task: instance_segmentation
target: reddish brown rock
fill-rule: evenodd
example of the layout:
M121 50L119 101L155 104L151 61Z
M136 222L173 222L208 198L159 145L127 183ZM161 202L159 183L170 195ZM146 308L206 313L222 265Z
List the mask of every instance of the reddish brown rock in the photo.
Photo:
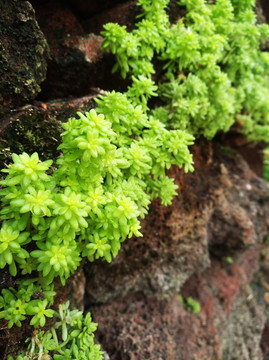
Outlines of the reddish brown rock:
M104 10L108 8L112 8L119 3L122 3L127 0L98 0L100 1L92 0L71 0L71 4L72 4L75 10L80 16L84 17L84 18L93 16L94 14L99 13Z
M267 233L269 224L268 191L264 181L254 174L240 156L229 153L215 145L211 150L206 144L202 142L193 148L196 171L191 174L184 174L178 171L174 171L179 189L179 196L174 199L172 206L163 208L157 200L152 204L150 211L143 224L143 238L132 238L124 243L121 251L112 263L98 262L89 265L86 270L88 275L89 283L86 290L89 301L95 303L105 302L120 295L138 291L142 289L148 294L154 293L159 298L173 296L191 275L202 271L210 265L209 252L221 259L239 254L245 249L255 244L262 242Z
M263 180L252 172L241 156L221 148L215 144L211 146L202 141L193 148L196 171L192 174L184 174L180 171L174 171L179 189L179 197L174 200L171 207L164 208L156 200L152 205L149 213L143 224L143 238L126 240L116 259L110 264L103 262L91 264L85 267L87 280L85 302L99 324L99 340L113 359L163 359L192 360L196 359L215 360L227 359L232 360L261 359L260 343L264 320L263 309L259 307L249 286L253 273L259 268L258 261L261 249L259 244L265 239L269 225L268 188ZM181 307L177 296L180 291L185 298L192 297L200 303L201 313L197 315L188 312Z
M264 360L268 360L269 358L269 299L269 249L268 244L263 246L262 251L258 254L260 255L259 262L259 270L255 274L254 278L252 281L252 288L254 289L256 297L258 302L264 306L264 312L266 316L266 323L262 334L261 347L263 352Z
M0 118L8 109L13 109L22 105L35 98L40 90L40 84L45 78L47 65L48 49L47 42L36 21L34 11L30 3L27 1L9 0L11 1L1 1L0 6Z
M180 302L177 294L172 299L159 301L153 297L147 297L141 292L130 294L123 298L117 299L102 306L91 307L91 311L99 326L97 335L104 348L110 355L111 360L121 359L200 360L219 360L224 359L235 360L262 359L259 343L264 322L264 317L262 309L257 307L253 299L253 294L247 285L244 273L237 265L226 265L222 266L217 262L213 262L212 267L203 273L190 279L183 288L182 293L185 298L192 297L199 302L201 309L200 313L196 314L186 310Z
M36 7L36 15L41 28L47 39L50 49L50 57L46 79L42 86L42 92L38 98L44 100L69 96L82 96L91 92L93 87L98 87L98 78L103 77L102 66L98 65L103 55L101 48L102 41L102 37L94 34L86 34L78 20L72 11L64 4L50 2Z
M136 16L141 12L140 7L136 6L136 0L132 0L126 2L122 4L119 4L114 7L107 9L96 15L82 21L83 27L86 32L93 32L97 34L103 30L103 25L109 22L115 22L122 26L126 26L128 30L132 30L136 21Z
M260 342L264 320L262 309L257 303L249 286L254 271L262 268L258 301L269 308L268 248L260 248L269 227L268 188L263 181L253 173L237 153L241 153L257 174L261 174L260 148L250 146L244 139L236 134L232 144L228 142L236 151L213 144L201 141L193 149L196 171L186 175L175 169L171 172L179 186L179 196L170 208L163 208L157 200L152 204L149 215L143 222L144 238L132 239L125 242L119 256L110 264L100 262L86 267L87 280L85 301L99 325L98 339L112 359L219 360L261 360ZM107 1L92 2L91 14L103 11L89 20L78 20L77 12L68 7L68 2L34 0L39 22L50 44L51 52L48 75L40 100L71 95L88 94L93 85L108 89L126 87L117 75L111 76L112 57L102 57L101 46L102 39L98 34L104 22L117 21L131 29L138 9L131 0L112 9L103 8ZM92 95L83 98L48 102L40 101L22 108L18 108L2 120L0 131L0 155L2 163L7 162L11 152L38 151L42 159L55 158L58 154L56 149L60 142L61 122L74 115L77 110L88 110L93 106ZM71 297L72 305L82 308L85 277L81 271L71 279L66 288L57 289L56 304ZM27 323L23 329L12 329L12 334L1 324L0 354L11 348L16 351L23 338L30 336L31 330ZM190 296L200 304L201 310L198 315L186 310L179 300L179 291L186 301ZM7 102L7 107L25 103L37 95L17 97L13 96ZM268 323L263 331L262 346L264 356L268 355ZM168 9L172 22L178 18L176 1L172 0ZM3 271L3 280L6 286L12 285L12 278ZM24 10L13 16L23 22L26 18ZM17 2L21 9L31 9L27 1ZM86 5L86 1L74 2L79 6Z

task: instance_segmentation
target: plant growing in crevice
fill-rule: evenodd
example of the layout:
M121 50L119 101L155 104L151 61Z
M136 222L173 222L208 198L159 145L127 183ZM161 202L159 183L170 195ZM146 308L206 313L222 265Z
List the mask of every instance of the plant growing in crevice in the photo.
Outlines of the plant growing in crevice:
M186 310L192 312L194 314L199 314L201 310L201 307L199 302L193 298L191 297L187 297L185 300L181 294L178 295L180 303L183 305Z
M236 120L241 124L243 133L251 140L269 142L269 96L268 91L269 57L267 52L260 51L259 46L269 35L268 24L257 24L256 15L253 10L254 1L218 0L208 3L204 0L178 0L179 7L185 8L185 16L172 25L165 10L170 0L151 1L141 0L136 3L143 9L134 31L127 32L126 27L111 23L106 24L102 33L104 37L103 47L105 51L110 51L115 55L116 61L113 71L120 70L123 77L131 76L132 84L127 92L128 96L137 100L144 88L141 81L147 78L149 83L155 71L153 64L154 57L158 58L163 69L159 83L150 85L154 91L150 96L159 95L164 103L152 110L153 116L166 124L168 128L185 130L197 136L201 134L210 139L220 130L227 131ZM145 95L150 93L145 89Z
M16 360L34 359L39 360L50 359L61 360L75 359L80 360L89 360L87 359L99 360L103 359L102 352L99 345L94 344L93 332L97 329L97 324L93 323L89 312L84 318L82 311L76 310L69 310L69 300L65 304L60 304L55 314L58 320L48 331L40 330L34 330L32 337L26 340L29 344L27 350L22 352L17 356ZM7 360L14 360L13 356L9 356Z
M219 130L227 131L236 120L250 140L268 142L269 122L269 99L267 87L269 64L269 54L259 50L259 45L269 33L267 25L257 25L251 1L217 0L213 4L200 0L181 0L178 5L186 9L186 16L171 26L166 10L169 0L140 0L136 3L143 9L136 27L132 32L126 32L126 27L110 23L105 25L103 48L116 56L116 63L112 71L119 70L123 77L130 76L131 83L125 93L107 92L96 99L97 108L68 120L63 126L62 143L59 147L63 153L52 166L52 160L41 162L37 154L13 154L13 164L3 171L8 175L0 183L4 187L1 191L0 269L8 267L12 276L22 275L29 280L17 280L14 288L4 289L0 298L0 318L7 320L7 327L20 326L27 318L35 329L27 350L16 359L39 359L50 356L57 360L66 359L102 359L102 354L98 346L94 344L92 334L96 328L88 313L85 318L79 310L69 310L67 302L55 309L53 283L57 277L63 285L79 266L85 257L90 261L101 259L110 262L118 253L122 243L127 237L140 236L140 219L146 215L151 201L159 197L164 205L170 205L177 188L173 180L166 175L166 170L175 165L187 171L193 171L193 162L188 147L194 143L194 137L202 135L210 140ZM153 63L157 59L163 65L158 84ZM198 314L199 303L188 297L186 304ZM46 318L58 318L50 330L45 331ZM150 106L149 99L159 96L158 105ZM35 299L36 292L42 293L44 298Z
M46 174L52 161L40 162L36 153L30 156L24 153L20 155L13 155L14 163L4 170L9 174L1 183L6 188L1 192L2 200L1 217L3 221L0 236L2 250L1 257L1 269L8 265L11 273L15 277L18 268L30 273L37 270L40 275L39 281L48 285L58 276L64 285L66 280L78 268L82 257L87 256L91 261L95 258L105 258L111 262L111 255L116 256L122 241L133 234L140 237L138 216L144 216L151 198L160 196L165 204L170 203L177 187L165 174L165 169L176 163L181 168L184 164L187 170L192 170L192 159L187 147L193 143L193 137L179 130L168 130L158 121L147 117L140 106L134 106L125 98L130 110L127 114L121 104L115 105L122 94L113 93L99 99L97 109L73 119L64 124L63 142L59 147L64 154L59 158L52 174ZM119 135L115 132L110 113L119 120L115 127L121 126ZM113 103L113 113L110 107ZM106 118L101 113L106 113Z
M2 247L0 267L9 266L11 275L22 274L29 276L28 282L17 282L16 287L3 290L0 317L8 321L8 329L14 325L21 326L23 321L29 318L32 326L39 329L45 326L47 318L56 317L53 307L52 291L53 281L58 277L64 286L66 281L76 270L85 256L90 261L102 259L110 262L117 254L123 241L132 235L141 236L139 218L143 218L147 212L150 201L159 196L164 204L170 204L177 188L173 181L164 172L174 164L180 167L185 167L185 171L193 170L192 157L187 147L193 143L193 137L185 132L178 130L167 130L160 121L148 116L143 106L131 102L125 94L112 92L97 98L98 107L85 114L78 113L78 118L73 118L64 123L63 142L59 147L62 151L62 155L50 170L51 161L40 162L37 153L31 154L12 155L14 163L4 170L8 174L1 184L5 187L1 193L2 201L0 214L2 222L0 243ZM70 355L81 360L79 339L90 339L80 321L77 325L84 335L79 335L71 350L66 347L65 354L54 355L56 360ZM34 299L34 293L39 290L44 293L48 292L44 299ZM63 331L62 338L66 340L66 317L61 319ZM32 344L39 345L40 335L32 340ZM90 324L90 315L86 315L85 322ZM39 354L44 345L38 347ZM118 100L123 99L126 107ZM99 359L99 353L92 359ZM63 310L60 306L60 317Z

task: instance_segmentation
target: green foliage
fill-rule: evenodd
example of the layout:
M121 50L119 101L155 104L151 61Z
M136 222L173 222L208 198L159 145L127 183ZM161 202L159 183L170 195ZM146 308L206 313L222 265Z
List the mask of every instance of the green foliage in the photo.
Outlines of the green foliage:
M18 268L25 274L38 270L40 283L50 284L56 276L65 284L66 280L78 267L83 256L91 260L102 258L111 261L112 256L116 256L120 248L120 243L128 236L141 236L138 216L143 217L147 211L150 200L155 197L160 197L165 205L171 203L176 187L165 174L165 169L169 169L173 163L181 167L185 164L185 171L192 170L192 159L187 147L193 143L193 137L178 130L168 131L159 121L147 116L142 107L128 99L129 95L111 92L97 100L98 108L84 115L80 113L77 119L73 118L63 125L65 131L62 135L63 142L59 147L63 152L63 156L59 158L52 174L46 174L52 161L40 162L36 153L30 156L25 153L13 156L14 163L4 170L9 175L1 182L5 187L1 193L2 199L1 218L3 222L0 234L0 267L9 266L11 274L15 277ZM146 97L140 101L146 105Z
M29 343L27 351L18 355L15 360L35 359L39 360L43 359L66 360L103 360L102 352L100 349L100 345L95 345L93 333L97 328L97 324L93 322L89 313L84 317L82 312L77 310L69 310L69 301L63 304L60 304L58 310L54 314L58 319L52 327L47 331L34 331L32 337L26 340ZM7 360L14 360L13 356L9 356Z
M16 268L15 261L19 263L24 263L25 259L29 257L29 253L24 249L20 246L27 244L29 241L29 232L21 232L20 234L19 228L14 228L6 221L2 226L0 232L0 268L4 268L8 264L11 275L16 276Z
M142 20L138 21L133 32L127 32L125 27L110 23L105 25L102 33L104 37L103 47L105 51L111 51L116 57L115 71L119 69L124 78L129 73L133 83L128 91L137 101L139 97L143 107L150 96L156 96L157 91L164 104L152 110L153 116L166 124L167 128L185 130L194 135L203 135L210 140L219 130L227 131L236 120L241 124L242 130L250 140L268 142L269 134L269 117L268 70L269 58L268 53L260 51L259 46L269 35L268 25L257 25L256 16L253 10L254 1L230 0L217 0L213 3L202 0L182 0L178 2L179 6L186 8L186 15L171 25L165 9L169 2L165 0L153 1L141 0L136 3L142 7ZM152 82L151 77L155 72L152 60L157 57L163 64L162 81L157 85ZM138 85L140 77L148 80L148 86Z
M102 354L98 346L94 345L92 333L96 328L88 313L85 318L80 311L69 310L68 303L59 306L58 313L52 308L54 295L53 282L57 278L64 284L80 265L83 258L93 261L99 259L110 261L117 255L123 241L132 235L140 236L140 219L147 214L149 202L159 197L164 205L170 205L177 187L165 172L174 164L186 171L193 171L193 162L188 147L194 143L194 136L203 135L210 140L219 130L227 131L236 120L250 140L269 142L269 103L268 88L269 54L260 51L259 46L269 35L268 25L257 25L252 0L217 0L213 3L202 0L182 0L177 3L185 12L185 16L171 25L166 10L169 0L138 0L137 4L142 10L135 28L132 32L127 32L126 27L111 23L105 24L103 49L114 53L116 62L112 72L119 71L124 78L128 75L132 82L125 93L108 92L96 99L97 108L85 114L80 113L63 124L62 144L58 148L62 150L62 155L53 166L51 160L41 162L37 153L13 155L13 164L2 171L8 174L2 182L0 219L2 223L0 234L0 269L8 267L12 276L21 275L27 276L29 280L17 281L14 288L4 289L0 298L0 318L7 320L7 327L20 326L27 318L35 329L26 353L18 356L16 360L41 359L48 355L57 360L66 359L102 359ZM190 298L183 300L184 306L195 313L200 313L200 305L196 300ZM47 318L59 318L47 333L43 328ZM265 159L265 177L269 165ZM158 101L149 102L158 96Z
M233 264L233 260L232 257L226 257L226 262L230 264Z
M46 317L52 317L55 312L51 309L46 308L52 305L54 296L56 294L53 290L53 284L49 286L42 286L34 279L29 280L17 281L17 291L15 288L3 289L0 298L0 309L4 309L0 313L0 319L4 319L8 321L8 328L10 328L14 325L21 327L21 321L25 320L27 316L34 315L29 323L35 327L44 326L46 322ZM43 300L34 299L36 294L42 294Z
M62 155L57 161L53 168L49 168L51 161L40 162L37 154L12 155L14 163L4 170L8 176L0 183L5 187L1 193L2 201L0 216L2 223L0 234L0 269L8 265L11 275L15 276L17 271L23 275L37 274L38 277L17 283L16 288L3 289L0 299L0 317L8 321L8 329L14 325L21 326L23 321L29 318L29 324L38 329L34 334L26 354L19 355L17 359L33 358L42 359L43 355L52 354L54 359L98 360L103 357L98 346L94 345L92 333L96 328L88 313L84 319L78 310L69 311L68 304L59 306L59 313L52 309L54 292L52 288L54 279L58 277L63 285L76 270L85 256L90 262L100 258L109 262L117 255L123 240L133 235L141 236L139 218L143 218L147 212L150 201L155 198L160 197L164 205L170 204L177 188L173 180L166 175L166 170L173 165L184 166L186 172L193 170L192 157L187 147L193 143L194 137L181 130L168 130L163 123L147 113L149 97L155 95L155 86L151 80L141 75L137 79L126 94L111 92L97 98L97 108L85 114L79 113L77 118L69 119L63 126L62 143L59 147L62 151ZM56 315L60 320L47 332L39 329L45 326L47 318L51 318ZM41 298L34 298L37 293L43 294Z
M181 294L178 294L180 303L184 306L185 309L195 314L199 314L201 310L200 303L196 300L191 297L187 297L185 300Z

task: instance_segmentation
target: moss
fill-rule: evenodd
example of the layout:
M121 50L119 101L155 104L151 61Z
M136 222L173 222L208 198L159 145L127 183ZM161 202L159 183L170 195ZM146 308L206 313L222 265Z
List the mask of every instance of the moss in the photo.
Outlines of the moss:
M41 160L54 159L59 155L57 148L60 143L60 134L62 130L61 123L71 117L75 116L77 111L89 111L94 105L92 97L88 97L68 102L64 100L56 102L52 102L47 104L40 104L37 106L29 105L27 109L21 109L21 113L16 115L5 118L6 127L4 124L0 130L0 169L4 168L6 164L11 163L11 154L16 153L18 154L24 151L29 153L38 152Z

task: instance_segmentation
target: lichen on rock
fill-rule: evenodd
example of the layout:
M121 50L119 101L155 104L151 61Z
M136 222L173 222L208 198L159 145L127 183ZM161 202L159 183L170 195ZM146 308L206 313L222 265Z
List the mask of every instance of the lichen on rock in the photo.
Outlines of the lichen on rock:
M0 116L9 109L20 106L34 99L40 90L40 83L45 80L48 54L48 47L47 42L35 19L35 12L31 5L28 1L11 0L9 1L1 1L0 6Z

